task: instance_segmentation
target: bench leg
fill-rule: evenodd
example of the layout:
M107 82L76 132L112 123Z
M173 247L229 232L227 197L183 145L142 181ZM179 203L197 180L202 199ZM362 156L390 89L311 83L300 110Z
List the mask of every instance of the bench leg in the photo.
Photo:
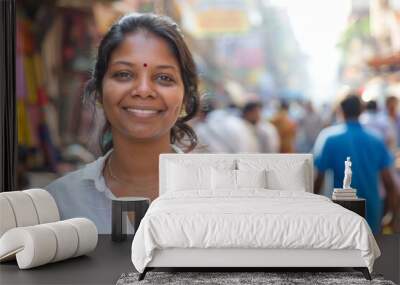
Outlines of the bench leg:
M362 272L366 280L372 280L371 276L367 267L357 267L353 269L356 269L354 270L360 271Z
M146 267L143 272L139 274L138 281L141 281L145 278L146 274L149 270L150 269Z

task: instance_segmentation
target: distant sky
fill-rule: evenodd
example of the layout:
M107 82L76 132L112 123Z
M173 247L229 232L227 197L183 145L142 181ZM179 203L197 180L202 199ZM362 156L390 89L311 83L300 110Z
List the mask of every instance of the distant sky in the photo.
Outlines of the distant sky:
M339 62L339 54L336 47L339 38L347 23L347 19L351 8L351 0L337 0L333 1L315 0L277 0L269 2L274 5L286 8L295 34L302 50L309 58L310 90L306 90L306 95L316 103L319 104L330 101L335 95L340 85L336 82L337 71Z

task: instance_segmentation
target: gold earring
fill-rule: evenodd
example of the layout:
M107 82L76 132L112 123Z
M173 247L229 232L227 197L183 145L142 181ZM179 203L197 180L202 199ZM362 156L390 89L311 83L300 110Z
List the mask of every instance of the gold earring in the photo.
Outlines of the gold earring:
M182 108L179 115L179 118L182 118L186 116L187 114L185 108Z

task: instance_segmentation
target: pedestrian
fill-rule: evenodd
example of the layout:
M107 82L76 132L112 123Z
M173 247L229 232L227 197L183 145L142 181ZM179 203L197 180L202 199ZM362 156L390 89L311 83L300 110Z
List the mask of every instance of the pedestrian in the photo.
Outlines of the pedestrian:
M357 189L357 196L366 199L366 218L371 228L374 233L379 233L383 211L383 200L379 193L378 186L379 177L381 178L390 202L390 208L394 213L397 206L398 198L393 178L390 169L393 164L393 158L389 150L382 140L374 133L364 128L359 121L359 117L362 111L362 103L359 96L350 93L340 104L340 108L342 112L344 123L329 127L322 130L318 137L314 147L314 160L317 173L314 189L315 193L319 194L323 181L325 172L329 170L333 172L335 188L342 188L344 176L344 161L346 161L347 157L351 157L352 165L352 180L351 187Z
M295 152L295 148L296 130L297 127L295 122L290 117L288 112L289 110L289 103L285 100L281 100L278 112L274 116L271 120L271 122L276 128L278 132L280 139L280 153L291 153Z

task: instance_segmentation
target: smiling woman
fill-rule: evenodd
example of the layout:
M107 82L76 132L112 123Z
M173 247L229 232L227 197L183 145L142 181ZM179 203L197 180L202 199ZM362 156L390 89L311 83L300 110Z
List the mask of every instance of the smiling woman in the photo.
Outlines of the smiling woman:
M128 35L118 48L111 55L109 68L105 74L102 87L103 91L101 99L106 116L112 127L111 129L114 141L118 140L147 141L152 138L157 140L161 139L170 141L169 133L176 121L182 107L184 92L184 86L180 75L181 71L177 61L172 55L166 42L158 37L148 33L139 31L135 33Z
M93 106L100 104L103 108L106 120L99 141L103 156L81 169L65 176L48 185L47 189L55 198L63 219L75 217L87 217L95 222L100 233L111 233L111 199L118 197L129 196L146 197L152 200L158 196L158 161L160 153L181 152L180 146L188 153L198 144L196 135L186 122L196 115L198 107L198 77L192 56L184 41L177 25L170 18L149 14L132 14L124 17L114 24L101 41L92 77L86 85L84 98Z

